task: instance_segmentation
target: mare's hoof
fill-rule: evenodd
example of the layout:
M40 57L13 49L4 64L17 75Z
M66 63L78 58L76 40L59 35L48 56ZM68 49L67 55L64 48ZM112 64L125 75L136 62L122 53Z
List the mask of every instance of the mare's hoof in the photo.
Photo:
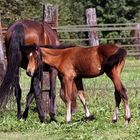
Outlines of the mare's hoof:
M22 117L26 122L28 115L27 113L23 113Z
M39 118L41 123L45 123L46 121L44 116L39 116Z
M17 117L18 121L19 120L23 117L22 116L20 113Z
M50 118L50 119L49 123L53 122L57 122L55 123L59 122L54 118Z
M95 119L95 116L93 115L88 116L90 117L85 117L84 120L89 121L91 121Z

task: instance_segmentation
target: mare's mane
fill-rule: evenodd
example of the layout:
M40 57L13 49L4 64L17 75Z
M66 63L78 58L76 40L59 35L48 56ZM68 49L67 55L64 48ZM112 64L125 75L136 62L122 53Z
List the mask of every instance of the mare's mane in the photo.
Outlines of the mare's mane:
M40 48L44 48L55 49L62 49L71 48L79 46L75 44L61 44L59 45L41 45Z

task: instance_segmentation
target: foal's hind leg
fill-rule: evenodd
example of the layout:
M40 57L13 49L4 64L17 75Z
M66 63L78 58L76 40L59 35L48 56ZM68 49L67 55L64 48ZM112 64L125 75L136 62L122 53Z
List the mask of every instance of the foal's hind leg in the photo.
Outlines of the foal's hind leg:
M77 94L78 92L75 82L73 82L72 87L72 98L71 109L71 113L74 114L77 112Z
M125 111L125 120L127 124L129 122L131 117L130 112L129 106L128 103L128 97L126 93L126 90L123 85L120 78L121 71L123 67L124 63L123 61L122 63L121 63L117 66L115 67L109 72L107 74L111 79L113 81L115 89L115 96L116 106L113 117L113 122L116 122L118 118L119 108L119 107L121 100L122 99L124 103Z
M33 79L31 79L31 83L30 90L26 98L26 107L22 117L23 117L24 120L26 120L28 116L28 113L30 105L32 102L34 98L34 94L33 85Z

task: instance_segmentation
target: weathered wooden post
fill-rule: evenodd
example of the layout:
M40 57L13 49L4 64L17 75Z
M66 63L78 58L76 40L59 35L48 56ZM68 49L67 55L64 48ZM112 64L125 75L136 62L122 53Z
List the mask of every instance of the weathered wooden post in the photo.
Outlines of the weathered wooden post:
M5 64L5 58L3 44L3 39L2 30L1 17L1 12L0 15L0 85L2 81L3 80L6 68L6 64L5 66L6 62Z
M93 28L95 28L93 27L97 25L96 10L95 8L94 8L90 8L86 9L86 24ZM93 29L93 31L89 31L88 33L89 43L90 46L94 46L99 45L98 35L96 30Z
M133 32L133 37L135 37L134 42L134 43L136 46L136 50L139 54L140 52L140 24L138 24L135 26L136 28ZM139 55L137 57L140 61L140 55Z
M43 20L51 25L52 27L57 28L58 24L58 7L51 4L47 4L43 6ZM43 108L45 113L48 113L49 107L49 100L50 84L50 76L48 72L43 72L43 87L42 94L43 104Z
M43 12L44 10L43 15L43 20L50 24L51 26L56 28L57 26L58 28L58 6L57 5L47 4L43 6Z

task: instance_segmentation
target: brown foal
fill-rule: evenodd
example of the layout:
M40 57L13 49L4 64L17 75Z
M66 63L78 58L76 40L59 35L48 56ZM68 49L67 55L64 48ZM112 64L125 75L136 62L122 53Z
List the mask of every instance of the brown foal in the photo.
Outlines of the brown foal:
M100 46L86 48L78 46L70 48L58 50L59 49L54 49L42 48L35 45L33 45L28 56L29 62L27 68L27 73L31 76L33 76L35 72L43 60L43 62L51 66L56 68L59 72L62 89L63 91L61 97L64 102L65 102L67 110L66 119L67 122L70 122L72 114L71 109L71 105L72 101L76 101L77 95L79 96L82 103L85 111L86 117L90 117L91 116L86 103L84 96L83 89L82 78L91 78L99 76L103 74L104 73L111 79L114 85L115 90L114 94L115 94L116 107L113 116L113 122L116 122L118 118L119 108L120 103L122 98L124 103L125 113L125 120L127 124L129 122L131 117L128 102L128 97L126 93L126 90L121 81L120 76L122 70L124 66L125 62L126 51L122 48L121 48L116 45L112 44L106 44L104 45L98 45ZM77 92L74 92L74 86L76 90L77 88Z

